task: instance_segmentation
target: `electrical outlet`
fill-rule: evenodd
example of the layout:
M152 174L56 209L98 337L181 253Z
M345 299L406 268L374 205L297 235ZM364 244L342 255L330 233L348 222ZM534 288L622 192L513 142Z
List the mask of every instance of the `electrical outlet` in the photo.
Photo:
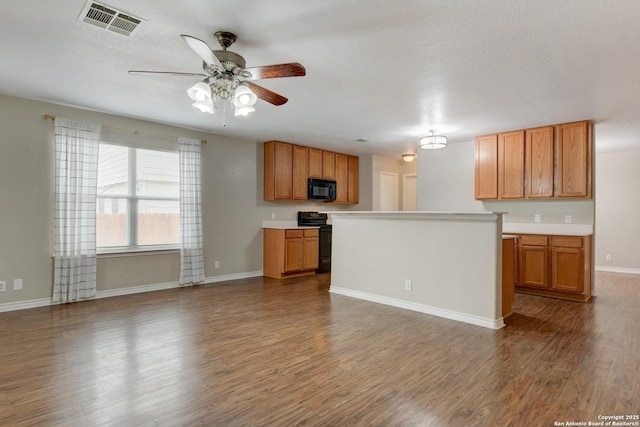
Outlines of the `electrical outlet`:
M410 291L412 290L412 280L408 279L406 279L405 282L405 290Z
M13 290L15 291L24 289L23 288L23 279L21 278L19 279L14 279L13 282Z
M0 281L0 292L2 292L6 291L6 281Z
M565 215L565 223L569 224L572 223L572 216L570 215Z
M607 254L606 256L606 260L609 261L613 260L612 259L612 255L611 254Z
M271 213L271 219L274 220L276 219L276 213Z
M534 222L536 223L540 223L541 221L541 215L539 214L535 214L534 217Z
M220 263L219 260L216 260L214 264L214 268L217 269L221 268L220 267Z

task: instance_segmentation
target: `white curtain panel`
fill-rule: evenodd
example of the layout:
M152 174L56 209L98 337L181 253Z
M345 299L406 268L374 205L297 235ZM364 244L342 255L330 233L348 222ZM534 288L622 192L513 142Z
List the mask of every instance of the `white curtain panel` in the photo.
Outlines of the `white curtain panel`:
M187 138L179 138L180 195L180 213L181 231L180 264L179 285L198 283L204 281L203 237L202 228L201 201L201 141Z
M56 117L54 124L55 142L55 185L54 268L53 301L61 303L77 301L94 297L96 292L96 203L98 156L101 126Z

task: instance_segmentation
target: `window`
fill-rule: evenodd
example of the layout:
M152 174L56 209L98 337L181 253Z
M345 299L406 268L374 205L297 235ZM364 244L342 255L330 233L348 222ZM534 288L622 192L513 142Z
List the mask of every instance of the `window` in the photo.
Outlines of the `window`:
M104 251L177 248L180 242L179 165L178 153L121 146L104 143L100 143L98 174L96 228L97 249Z

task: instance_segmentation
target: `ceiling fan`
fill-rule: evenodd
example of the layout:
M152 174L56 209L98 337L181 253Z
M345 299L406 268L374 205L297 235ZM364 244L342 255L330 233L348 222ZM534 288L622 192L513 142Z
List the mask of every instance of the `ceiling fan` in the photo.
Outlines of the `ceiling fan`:
M213 113L219 101L229 101L235 106L235 116L241 115L245 116L254 110L253 106L258 98L277 106L285 104L289 99L252 82L253 80L288 77L304 76L306 72L305 68L299 63L288 63L251 67L247 68L245 59L237 53L227 50L237 39L235 34L225 31L219 31L214 34L223 50L212 50L204 41L189 35L180 35L192 50L203 60L203 69L205 73L130 70L128 74L137 75L199 76L205 78L188 89L187 93L194 102L193 106L204 112Z

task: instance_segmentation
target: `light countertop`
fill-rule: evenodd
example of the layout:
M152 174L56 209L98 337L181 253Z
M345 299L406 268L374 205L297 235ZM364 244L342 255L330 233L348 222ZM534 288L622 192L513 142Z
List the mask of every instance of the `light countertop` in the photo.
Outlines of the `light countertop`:
M501 216L504 212L485 212L481 211L475 212L428 211L327 211L322 213L328 214L330 218L334 217L339 218L359 218L386 219L403 220L408 219L413 220L417 219L428 220L461 220L484 221L494 221Z
M593 235L593 225L589 224L556 224L534 223L503 223L502 230L504 234L531 234L554 235L581 236Z
M281 229L318 229L320 226L298 226L297 220L263 220L262 223L262 228Z

